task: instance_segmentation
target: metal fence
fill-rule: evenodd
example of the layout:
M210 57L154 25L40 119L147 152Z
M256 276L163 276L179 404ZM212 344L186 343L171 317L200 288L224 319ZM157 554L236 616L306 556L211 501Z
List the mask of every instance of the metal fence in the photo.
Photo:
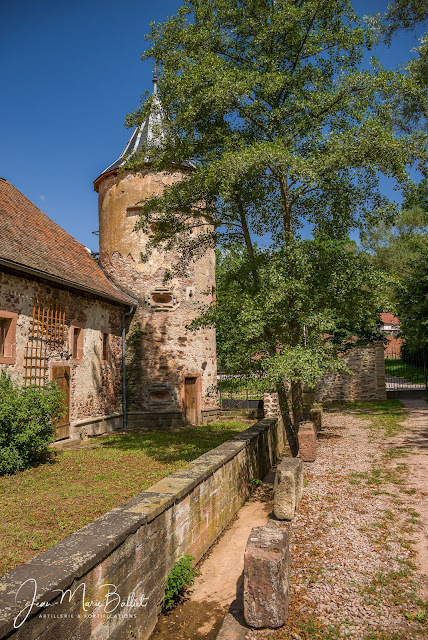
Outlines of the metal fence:
M220 408L224 410L245 409L243 410L254 409L263 410L263 394L272 391L271 387L266 379L256 375L222 374L220 371L217 377L217 388Z
M411 354L399 348L396 351L389 349L385 357L386 391L428 391L428 371L427 354L422 352L420 353Z

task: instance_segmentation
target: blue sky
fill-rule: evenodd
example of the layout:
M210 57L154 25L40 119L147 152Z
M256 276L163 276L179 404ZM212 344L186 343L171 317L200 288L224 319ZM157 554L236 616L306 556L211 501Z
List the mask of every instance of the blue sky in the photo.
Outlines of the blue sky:
M119 156L131 132L124 127L125 115L138 106L142 92L151 88L152 70L150 62L141 63L140 56L147 46L144 36L149 30L151 21L158 21L174 13L181 2L169 0L159 3L130 0L123 4L113 0L75 0L72 4L61 0L23 0L3 4L0 26L0 58L2 62L2 94L0 102L0 176L7 179L49 216L86 246L98 251L98 237L92 234L98 227L97 195L93 190L93 180ZM417 44L414 34L403 34L394 39L391 49L381 47L375 53L386 67L392 68L412 55L409 50ZM385 10L387 2L379 0L360 0L353 5L360 14ZM389 195L390 187L385 181L384 188Z

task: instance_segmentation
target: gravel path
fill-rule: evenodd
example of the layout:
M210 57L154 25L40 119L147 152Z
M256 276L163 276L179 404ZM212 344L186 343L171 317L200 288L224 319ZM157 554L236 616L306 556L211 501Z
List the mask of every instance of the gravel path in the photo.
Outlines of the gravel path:
M248 632L247 638L253 640L268 638L303 640L315 638L329 639L347 637L359 640L398 640L428 638L426 622L428 611L419 598L423 596L424 582L420 567L414 564L420 524L416 508L424 499L422 487L410 486L408 465L414 452L407 458L403 449L403 436L386 440L383 431L375 430L353 414L325 414L324 427L319 440L317 462L305 465L307 484L299 511L292 525L291 547L291 583L289 624L279 631Z

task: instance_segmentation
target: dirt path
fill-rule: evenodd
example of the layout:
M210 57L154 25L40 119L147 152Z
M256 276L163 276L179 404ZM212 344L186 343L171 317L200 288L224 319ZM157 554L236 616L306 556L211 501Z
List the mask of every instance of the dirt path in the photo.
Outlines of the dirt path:
M270 473L266 476L264 484L256 489L251 497L241 509L234 520L204 558L199 568L200 572L185 601L168 614L161 616L151 640L215 640L224 618L229 609L234 610L237 592L242 588L242 576L244 565L244 551L252 527L265 526L272 508L271 502L274 474Z
M276 631L255 631L241 627L233 638L252 640L334 640L341 638L360 640L420 640L428 638L428 605L423 602L427 581L427 544L428 404L423 401L407 401L406 405L411 411L403 432L387 439L383 428L362 420L355 412L325 413L325 425L318 443L317 462L305 464L305 492L298 513L291 526L290 552L291 560L290 608L288 625ZM201 576L188 600L163 619L152 640L214 640L229 605L234 617L240 620L235 594L239 591L244 547L251 527L266 523L270 505L271 484L267 484L257 492L253 502L244 506L235 522L221 539L201 566Z
M426 579L422 572L426 559L423 553L423 517L418 516L426 507L426 445L428 404L410 400L406 405L413 410L405 423L405 431L391 438L386 438L384 429L380 424L377 428L350 413L326 414L325 427L320 437L317 462L306 466L307 484L299 512L292 524L291 555L291 590L289 623L278 632L247 632L246 638L253 640L299 640L350 638L357 640L414 640L428 637L428 605L423 602Z

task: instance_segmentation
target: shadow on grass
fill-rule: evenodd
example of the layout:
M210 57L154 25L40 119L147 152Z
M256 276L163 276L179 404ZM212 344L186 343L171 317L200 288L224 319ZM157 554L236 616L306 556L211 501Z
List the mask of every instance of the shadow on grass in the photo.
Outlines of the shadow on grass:
M123 453L140 451L145 453L148 457L160 462L169 463L180 461L190 461L223 443L250 426L249 424L234 422L228 422L221 424L214 424L206 426L188 427L177 430L159 431L145 431L109 436L99 443L99 449L115 449Z

